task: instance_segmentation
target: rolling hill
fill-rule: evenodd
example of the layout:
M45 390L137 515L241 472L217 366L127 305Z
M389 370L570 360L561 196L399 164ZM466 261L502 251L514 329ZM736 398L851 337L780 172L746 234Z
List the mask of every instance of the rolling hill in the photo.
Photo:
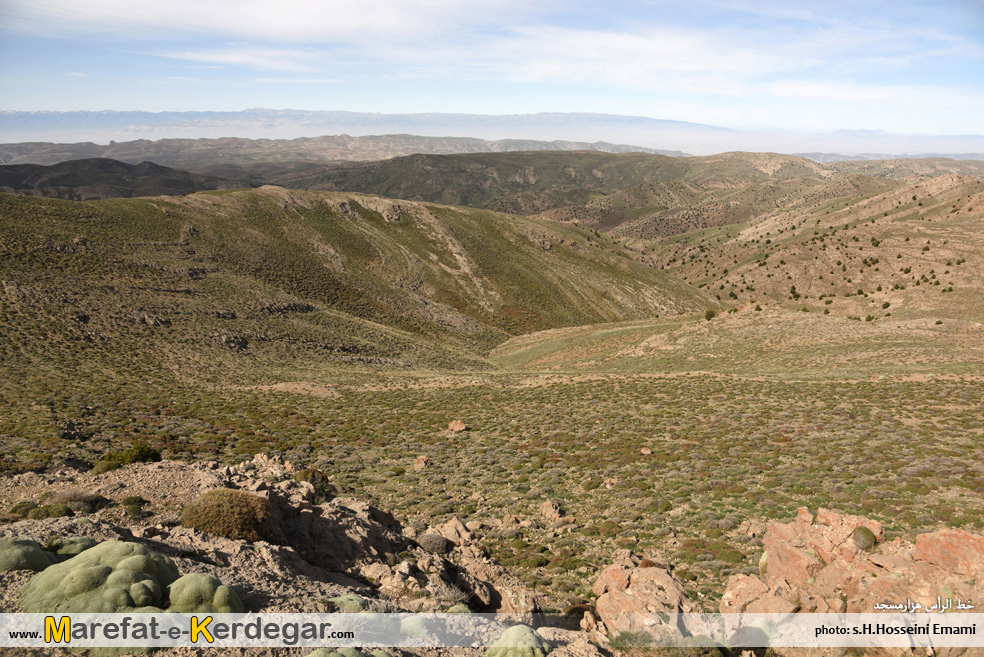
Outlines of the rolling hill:
M49 166L26 164L0 166L0 191L20 194L76 200L91 200L111 198L169 195L183 195L199 191L212 190L236 186L220 178L198 175L145 161L135 165L104 158L93 158L63 162Z
M476 207L578 223L619 236L637 238L662 238L690 231L742 223L778 210L812 209L836 199L848 202L894 189L909 183L943 175L962 175L984 179L984 162L937 159L821 164L798 157L769 153L726 153L712 156L680 158L649 154L567 153L528 152L516 153L449 155L416 155L379 162L338 165L275 177L275 183L294 188L341 190Z
M418 153L450 154L459 153L486 153L520 151L565 151L588 150L617 153L640 152L684 156L680 151L665 151L621 144L521 139L488 140L464 137L433 137L404 134L383 134L360 136L342 134L290 139L206 138L193 139L175 138L152 140L145 139L112 142L108 144L31 142L0 144L0 162L10 164L53 164L68 160L101 157L136 163L147 160L200 173L214 171L247 170L255 176L268 175L279 167L292 169L339 161L374 161Z
M4 328L4 368L10 381L26 371L90 381L92 377L174 377L199 381L267 382L328 366L377 365L392 368L488 369L486 353L511 335L549 328L724 307L718 301L628 257L609 238L547 220L349 194L298 192L267 186L257 190L207 192L179 198L127 199L83 203L0 194L0 281L0 322Z

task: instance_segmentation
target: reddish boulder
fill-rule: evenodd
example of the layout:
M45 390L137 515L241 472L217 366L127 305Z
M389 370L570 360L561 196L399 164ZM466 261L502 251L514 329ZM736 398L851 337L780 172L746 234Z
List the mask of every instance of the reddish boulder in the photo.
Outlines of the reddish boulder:
M948 571L969 576L979 576L984 574L984 537L976 536L959 529L945 529L917 536L913 558L919 561L924 561Z
M596 605L597 613L602 624L613 634L624 632L646 632L658 637L666 628L660 614L701 613L700 607L689 599L681 581L668 571L657 567L640 567L636 558L629 557L604 569L593 585L594 592L599 595Z
M749 612L824 612L874 613L878 603L893 604L909 601L927 606L939 599L974 601L984 599L984 578L974 576L984 572L984 538L960 530L946 529L918 536L915 547L898 539L885 543L883 526L875 520L819 509L816 519L805 509L800 509L795 521L784 524L771 522L762 541L766 551L762 561L762 576L733 575L720 602L721 613ZM857 528L864 528L863 536L874 536L875 544L868 549L861 548L867 542L856 538Z

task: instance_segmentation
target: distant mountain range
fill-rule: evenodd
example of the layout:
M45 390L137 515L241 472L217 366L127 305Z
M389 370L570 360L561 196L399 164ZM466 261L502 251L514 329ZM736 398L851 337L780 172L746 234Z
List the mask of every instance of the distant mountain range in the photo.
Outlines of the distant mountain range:
M162 165L197 171L216 168L221 169L220 175L236 177L244 174L234 168L262 164L284 169L276 173L286 173L296 165L322 164L340 161L374 161L412 154L448 154L532 151L597 151L613 153L640 152L679 156L688 155L678 151L667 151L603 142L540 141L515 139L492 141L470 138L420 136L400 134L353 137L347 135L289 139L270 139L220 138L138 140L102 145L90 142L63 144L43 142L0 144L0 164L54 164L70 160L92 158L109 158L125 162L136 163L148 160Z
M544 141L601 142L635 145L632 150L681 151L698 155L738 150L825 154L842 152L844 158L878 152L878 160L889 154L922 154L962 159L977 158L984 152L984 135L932 136L895 135L875 130L840 130L828 133L736 130L702 124L645 117L584 113L547 113L504 115L483 115L443 113L389 114L331 111L253 109L235 112L0 112L0 142L62 141L107 143L120 140L231 137L291 139L329 135L375 135L410 134L434 137L468 137L483 140L511 139Z

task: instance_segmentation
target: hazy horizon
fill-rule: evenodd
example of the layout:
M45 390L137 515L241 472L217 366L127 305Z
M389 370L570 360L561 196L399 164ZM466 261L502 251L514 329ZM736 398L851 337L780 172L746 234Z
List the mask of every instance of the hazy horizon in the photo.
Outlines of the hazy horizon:
M796 3L701 0L684 5L671 2L576 3L442 0L411 4L387 0L368 8L350 0L326 4L308 0L291 3L289 11L271 0L147 3L136 5L115 0L74 3L67 0L11 0L0 5L3 109L14 111L238 111L243 108L280 107L390 114L445 113L508 115L565 112L639 116L717 126L750 132L781 131L812 133L859 130L911 135L984 135L984 6L968 1L929 2L924 0Z

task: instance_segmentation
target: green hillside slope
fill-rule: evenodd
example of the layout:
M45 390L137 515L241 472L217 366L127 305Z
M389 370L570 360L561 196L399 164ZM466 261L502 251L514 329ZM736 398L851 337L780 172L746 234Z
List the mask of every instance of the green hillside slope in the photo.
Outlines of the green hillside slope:
M299 192L269 188L203 193L181 198L132 199L81 203L0 194L0 323L4 330L4 366L9 376L35 370L63 376L112 372L114 377L166 372L196 380L265 382L292 371L337 365L379 364L399 368L488 368L484 354L511 335L549 328L698 310L719 305L693 288L625 257L611 241L581 229L544 220L347 194Z

